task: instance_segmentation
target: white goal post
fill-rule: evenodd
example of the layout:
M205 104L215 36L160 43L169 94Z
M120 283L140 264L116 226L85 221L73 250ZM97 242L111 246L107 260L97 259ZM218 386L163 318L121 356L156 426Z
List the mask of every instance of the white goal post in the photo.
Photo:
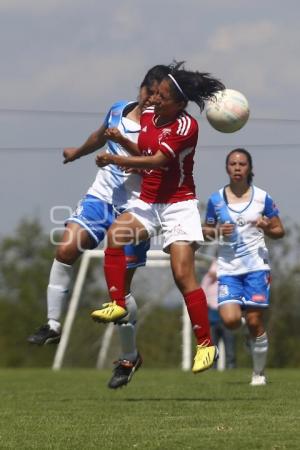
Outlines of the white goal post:
M71 331L79 303L79 302L91 258L104 258L104 250L86 250L82 256L77 278L76 278L72 295L69 304L63 328L61 338L54 359L52 369L57 370L61 369L69 340ZM190 370L192 361L192 331L189 317L184 303L183 302L182 325L182 351L181 368L185 371ZM147 254L147 267L170 267L169 256L160 250L150 250ZM106 328L101 344L96 367L101 368L105 359L114 327L113 324L109 324ZM213 258L211 256L202 254L199 251L195 253L196 259L196 265L199 265L200 261L207 261L209 264Z

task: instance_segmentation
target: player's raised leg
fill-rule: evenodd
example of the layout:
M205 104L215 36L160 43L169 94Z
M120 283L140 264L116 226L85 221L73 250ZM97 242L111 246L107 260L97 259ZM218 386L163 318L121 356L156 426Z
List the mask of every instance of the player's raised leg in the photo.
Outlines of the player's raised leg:
M141 223L130 213L123 213L114 223L110 228L107 235L107 247L105 251L104 267L104 271L107 284L110 301L103 304L101 309L96 310L91 313L91 317L96 321L102 323L114 322L116 323L121 320L126 322L128 319L128 312L126 308L126 302L125 298L126 292L126 271L127 265L125 251L124 249L126 245L133 244L138 241L146 241L149 237L147 231Z
M77 223L68 223L63 235L62 240L57 249L50 273L47 291L47 315L48 321L32 334L28 338L28 342L32 344L41 345L59 342L61 334L61 320L65 307L65 305L72 279L73 269L73 265L81 254L84 249L92 248L93 244L92 240L88 232Z

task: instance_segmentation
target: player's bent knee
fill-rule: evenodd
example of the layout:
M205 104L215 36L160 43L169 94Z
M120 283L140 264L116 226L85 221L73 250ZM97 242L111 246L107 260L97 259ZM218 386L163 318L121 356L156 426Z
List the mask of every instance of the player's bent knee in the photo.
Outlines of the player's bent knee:
M59 262L70 265L73 265L81 254L81 252L78 248L74 248L74 247L75 246L71 245L62 244L57 248L56 253L56 258Z
M223 322L227 329L233 330L238 329L241 325L241 319L240 317L232 316L225 316L227 317L222 317Z
M127 309L129 315L128 318L128 323L135 325L137 321L137 305L135 300L132 294L130 292L125 298L126 309Z
M107 235L107 246L110 248L121 248L130 243L132 243L127 238L127 229L122 227L118 228L114 225L108 230Z

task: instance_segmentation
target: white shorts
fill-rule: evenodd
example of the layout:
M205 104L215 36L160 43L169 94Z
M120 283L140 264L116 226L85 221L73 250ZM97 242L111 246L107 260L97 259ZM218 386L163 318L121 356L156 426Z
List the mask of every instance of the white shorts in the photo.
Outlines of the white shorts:
M174 242L179 241L195 242L198 248L200 244L204 239L202 231L200 215L198 208L198 202L196 199L167 204L147 203L139 199L129 201L128 207L126 210L139 220L143 225L147 231L150 237L160 234L163 236L163 249L167 254L170 245Z

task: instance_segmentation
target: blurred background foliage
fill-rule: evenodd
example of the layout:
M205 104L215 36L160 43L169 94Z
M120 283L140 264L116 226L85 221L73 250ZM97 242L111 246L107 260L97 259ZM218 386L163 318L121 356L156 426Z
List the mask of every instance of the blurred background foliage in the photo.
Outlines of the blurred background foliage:
M23 220L15 233L0 240L0 367L51 367L57 346L53 345L42 347L30 346L26 340L28 335L46 321L46 293L49 273L55 249L37 220ZM182 307L180 295L174 287L169 269L140 268L135 277L133 290L140 308L140 316L138 332L138 346L144 357L145 367L180 367L182 346ZM271 307L267 318L270 347L268 362L268 367L300 367L300 352L298 351L300 339L300 303L299 299L300 277L299 251L300 245L300 226L287 224L288 233L285 239L268 242L272 263L272 279ZM89 315L92 310L105 300L105 283L103 279L102 261L96 259L91 262L64 361L65 367L95 367L105 327L91 321ZM250 357L245 348L245 338L243 333L237 332L237 367L251 367ZM117 334L114 330L105 367L111 367L112 361L118 358L119 344ZM199 276L204 273L205 267L201 267ZM204 253L209 250L205 247L199 251ZM74 281L76 277L77 264L75 268Z

